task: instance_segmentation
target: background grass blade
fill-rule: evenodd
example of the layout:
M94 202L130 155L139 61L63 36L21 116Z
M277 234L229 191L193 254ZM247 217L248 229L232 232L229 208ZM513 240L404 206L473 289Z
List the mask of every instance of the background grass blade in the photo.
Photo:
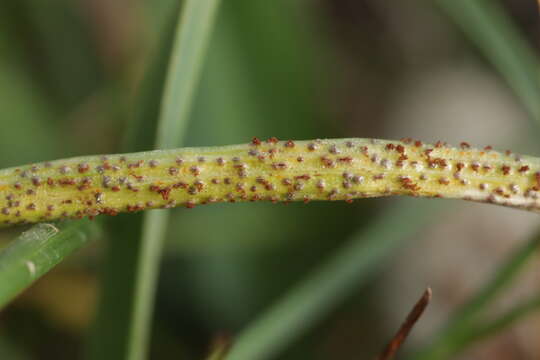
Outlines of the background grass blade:
M178 146L184 134L188 116L191 108L193 96L199 79L204 56L214 21L216 11L220 0L186 0L183 12L178 28L169 66L162 103L155 148L173 148Z
M199 77L204 55L214 20L219 0L186 0L177 30L167 76L158 125L157 129L156 148L173 148L179 145L182 139L197 82ZM162 249L168 222L168 210L158 210L146 213L143 218L141 244L141 249L137 263L134 295L133 322L130 330L128 346L128 359L144 359L148 346L152 312L161 256Z
M488 61L492 62L499 72L503 75L510 86L529 112L532 118L540 125L540 100L539 63L536 55L519 32L508 15L501 7L498 1L484 0L437 0L437 3L454 21L484 53Z
M179 146L182 138L205 51L219 1L215 0L196 1L189 0L184 3L180 20L175 33L174 42L169 62L160 110L155 148L169 148ZM107 352L106 357L111 358L144 359L147 352L155 290L164 235L167 228L168 216L167 211L153 211L143 215L140 241L130 246L135 250L125 253L129 258L121 260L125 264L131 264L135 269L133 276L133 285L126 288L127 292L121 295L128 310L126 321L121 327L127 334L121 332L113 335L119 342L113 345L116 350ZM103 299L112 305L104 304L97 327L102 329L107 322L104 315L115 310L114 301L119 302L110 295L116 293L113 288L109 294L105 293ZM107 343L111 344L111 339L105 339L97 333L90 351L91 357L100 358L100 344ZM113 249L109 255L118 252Z
M276 356L324 316L353 290L358 288L384 262L385 258L405 240L411 236L422 226L428 223L436 213L438 202L427 202L415 203L415 211L411 211L411 203L406 200L400 206L385 213L373 221L371 225L354 236L350 244L342 248L313 274L288 293L257 319L236 338L226 360L255 359L268 359ZM398 234L394 229L401 229Z
M52 224L45 223L36 225L23 233L0 252L0 300L0 308L4 306L25 289L64 259L93 239L97 237L97 225L86 220L67 222L57 226Z
M478 318L486 307L492 302L501 291L511 284L512 281L518 273L537 250L540 243L540 234L538 234L512 254L506 263L499 267L491 281L486 284L473 298L459 309L451 318L452 319L446 327L428 347L422 350L413 358L417 360L440 359L447 358L453 354L460 348L463 348L464 339L467 339L473 331L472 328L477 324Z
M101 293L96 316L88 337L84 356L89 359L118 359L126 357L129 330L131 326L137 261L141 250L141 229L143 213L121 215L107 222L107 228L110 240L106 244L103 263L101 267ZM156 125L167 72L167 67L173 44L180 6L174 1L164 12L155 26L159 30L154 30L159 38L154 46L152 59L146 70L134 108L133 114L127 127L122 146L123 152L147 150L152 147L155 141Z
M496 319L486 323L473 327L468 331L466 336L463 336L460 343L455 344L454 353L457 353L469 346L473 343L490 337L510 327L520 320L534 312L540 310L540 295L537 295L519 304Z

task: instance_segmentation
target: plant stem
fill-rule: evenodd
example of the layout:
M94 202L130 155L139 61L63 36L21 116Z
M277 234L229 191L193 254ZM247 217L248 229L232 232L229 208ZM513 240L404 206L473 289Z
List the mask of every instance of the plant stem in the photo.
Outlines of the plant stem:
M441 143L432 145L409 141L404 142L369 139L346 139L278 142L275 138L263 143L256 139L250 144L220 147L165 150L103 157L97 156L61 160L0 171L0 223L6 225L57 219L66 216L80 217L157 208L170 208L181 205L191 208L198 204L225 202L268 200L274 201L346 200L395 195L454 198L491 203L533 211L540 210L540 158L498 152L488 149L480 150L445 146Z
M431 300L432 294L432 290L428 287L425 291L422 296L417 302L397 332L378 357L377 360L390 360L394 359L398 351L401 347L412 329L424 312Z

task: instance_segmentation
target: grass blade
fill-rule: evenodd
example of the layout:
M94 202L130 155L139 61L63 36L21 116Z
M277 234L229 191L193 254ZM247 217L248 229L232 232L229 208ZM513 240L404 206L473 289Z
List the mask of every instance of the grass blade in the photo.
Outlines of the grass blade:
M401 206L386 212L372 223L368 228L359 232L350 243L341 249L314 273L293 289L264 313L236 338L226 360L255 359L266 359L275 357L289 344L297 339L350 293L353 289L357 289L405 239L413 235L421 226L426 224L436 212L437 202L423 202L414 206L415 211L411 211L411 203L406 201Z
M184 5L180 21L177 28L166 81L157 130L156 148L171 148L179 145L183 136L196 85L199 77L204 55L214 20L219 0L187 0ZM151 319L156 285L162 248L168 221L168 211L157 210L143 215L141 243L136 266L132 321L128 338L127 359L144 359L148 348Z
M136 262L133 306L132 315L132 321L129 329L128 340L127 359L144 359L148 348L156 285L159 273L159 266L165 233L168 221L168 212L165 210L155 210L148 213L143 216L141 241L139 255Z
M111 227L113 234L119 234L108 246L104 267L102 299L87 350L87 357L91 359L143 359L147 348L155 288L163 239L167 221L167 212L157 210L143 215L119 216ZM182 10L173 2L167 13L173 15L163 21L160 44L155 59L148 68L143 85L140 104L127 133L124 145L126 151L143 150L148 149L154 141L148 135L158 132L156 146L162 148L176 146L180 144L203 55L217 7L218 1L214 0L196 1L190 0L185 2ZM159 116L160 120L157 126L152 121ZM180 22L175 14L182 12ZM189 37L197 37L199 41L194 41ZM194 25L194 29L185 29Z
M46 273L65 258L97 236L97 226L87 220L82 220L55 225L46 223L36 225L23 233L5 248L0 253L0 308L2 308L21 292Z
M455 345L455 353L457 353L464 349L473 343L490 337L506 329L533 312L540 310L540 295L537 295L516 306L491 322L474 327L468 332L468 336L464 337L461 342Z
M486 284L471 300L461 307L454 316L451 317L451 321L446 327L428 347L420 351L413 359L420 360L443 359L453 355L457 349L462 347L463 340L471 335L471 328L475 326L478 317L489 303L491 303L502 290L508 286L518 273L537 250L540 244L540 233L527 242L513 254L510 257L506 263L499 267L491 281Z
M110 240L106 244L103 263L101 267L101 294L94 321L86 343L85 359L121 359L126 357L129 330L131 326L134 295L136 266L141 248L141 230L143 214L139 213L128 216L121 215L106 224ZM168 7L165 16L160 17L160 23L156 25L156 33L160 35L155 47L153 58L147 67L132 117L127 127L122 146L124 151L141 151L151 148L155 142L156 124L155 120L159 115L160 102L163 93L167 67L170 56L181 5L174 2Z
M540 100L539 63L536 55L521 35L512 21L502 8L498 1L472 0L437 0L437 3L476 44L504 77L530 114L533 119L540 125Z
M156 148L175 148L180 142L184 133L193 97L199 77L210 34L214 24L215 15L220 0L186 0L181 19L177 31L170 62L162 102L160 118L157 129Z

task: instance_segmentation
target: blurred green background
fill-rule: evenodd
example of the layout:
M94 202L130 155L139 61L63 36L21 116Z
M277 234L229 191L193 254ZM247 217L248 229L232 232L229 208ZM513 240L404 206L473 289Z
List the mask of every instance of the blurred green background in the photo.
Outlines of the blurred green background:
M186 146L206 146L248 142L254 135L260 138L301 139L338 137L419 138L426 141L444 140L456 144L464 140L473 144L539 155L538 135L524 107L489 61L433 1L327 0L222 0L185 139ZM163 77L167 65L158 54L168 51L180 3L175 0L0 0L0 167L76 155L121 152L131 140L137 149L151 149L154 134L143 131L154 127L157 110L140 103L158 103L161 93L160 82L147 80ZM270 306L326 262L339 249L355 241L376 218L394 225L391 210L400 199L371 199L353 203L267 204L225 204L174 210L161 269L151 344L151 359L203 359L217 340L232 339ZM432 286L435 299L404 350L422 346L448 318L452 310L480 286L502 258L536 231L537 217L523 212L475 204L434 201L438 206L427 223L395 247L367 280L352 286L302 334L272 358L283 359L349 359L372 358L390 338L426 286ZM121 241L129 247L130 216L107 219L104 238L65 261L0 313L0 359L82 359L88 354L101 288L102 267L108 242ZM531 359L540 357L540 317L532 315L515 327L462 353L458 359ZM538 45L538 10L534 1L509 0L500 2L526 42L535 49ZM502 309L537 288L539 264L538 259L497 307ZM425 216L420 210L426 201L407 199L409 213ZM0 232L0 241L6 244L20 232L20 228ZM388 229L399 239L401 227Z

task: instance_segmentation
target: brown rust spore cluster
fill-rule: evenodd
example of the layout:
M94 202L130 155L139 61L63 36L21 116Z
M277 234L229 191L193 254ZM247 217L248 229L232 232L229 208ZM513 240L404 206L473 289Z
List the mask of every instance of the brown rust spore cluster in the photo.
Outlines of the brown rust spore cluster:
M191 208L197 205L218 202L259 201L281 202L323 200L344 200L350 202L354 199L380 196L401 195L454 198L486 202L538 211L540 204L538 193L540 189L540 166L537 158L493 151L490 146L478 151L465 142L454 148L441 142L431 145L412 139L397 141L370 139L345 139L300 141L269 139L265 141L255 138L249 144L210 148L188 148L173 150L162 150L132 154L82 157L17 167L0 171L0 224L6 225L54 220L64 218L93 217L100 214L114 215L120 212L133 212L147 209L183 206Z

